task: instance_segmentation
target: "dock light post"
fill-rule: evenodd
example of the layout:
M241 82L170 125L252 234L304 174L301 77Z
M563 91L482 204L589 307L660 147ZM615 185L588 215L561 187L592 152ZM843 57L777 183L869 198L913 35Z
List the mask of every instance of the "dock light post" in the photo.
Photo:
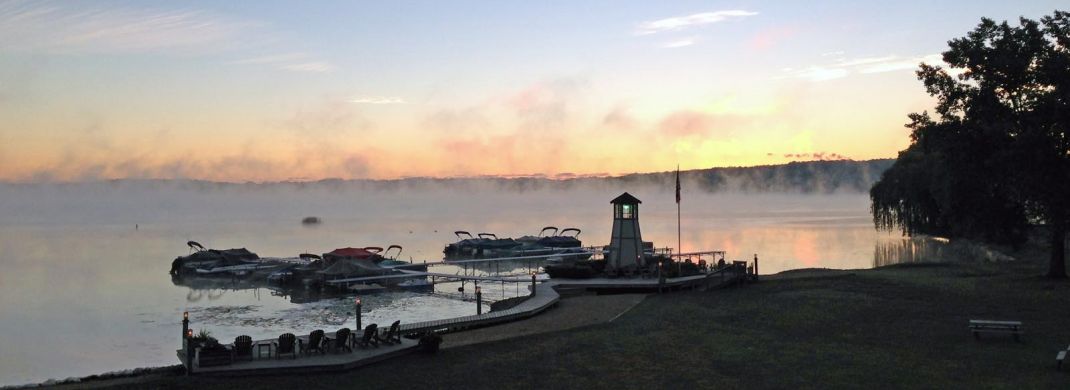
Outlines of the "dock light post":
M481 315L482 311L481 289L481 287L477 284L475 288L475 292L477 303L477 315Z
M193 367L194 349L192 345L192 341L193 333L192 329L187 329L185 335L186 339L185 346L185 352L186 360L185 358L186 374L187 376L192 375L193 371Z
M185 343L187 335L189 328L189 315L188 311L184 311L183 314L182 326L183 348L185 348Z
M754 279L757 280L758 278L758 258L757 254L754 254L754 265L753 269L754 275Z
M362 303L361 299L358 295L355 299L355 306L356 328L358 330L362 330Z
M190 344L190 340L192 337L192 331L189 327L189 315L188 311L183 311L182 330L182 350L184 351L186 359L185 361L186 371L187 375L191 374L192 368L192 347Z
M531 296L535 296L536 294L536 273L534 272L531 273L532 287Z

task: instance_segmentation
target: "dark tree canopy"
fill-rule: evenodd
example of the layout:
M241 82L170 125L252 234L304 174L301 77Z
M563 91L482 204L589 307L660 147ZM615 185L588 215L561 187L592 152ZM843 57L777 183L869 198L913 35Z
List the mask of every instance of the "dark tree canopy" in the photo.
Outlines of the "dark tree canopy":
M934 118L927 112L910 114L911 144L870 190L875 226L887 230L899 229L906 234L927 234L978 239L995 243L1020 244L1031 224L1046 224L1051 230L1052 253L1048 276L1065 278L1065 234L1070 222L1070 39L1070 12L1058 11L1037 21L1021 18L1018 27L985 19L964 37L951 40L943 58L950 68L921 64L917 74L929 94L937 98Z

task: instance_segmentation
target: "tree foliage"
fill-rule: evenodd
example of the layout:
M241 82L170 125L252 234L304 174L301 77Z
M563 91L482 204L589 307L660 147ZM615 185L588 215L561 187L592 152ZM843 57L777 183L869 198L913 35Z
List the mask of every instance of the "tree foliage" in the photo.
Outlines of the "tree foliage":
M964 37L951 40L943 58L948 67L921 64L917 74L929 94L937 99L934 118L927 112L910 114L911 144L870 190L875 226L886 231L898 228L905 234L933 234L1011 244L1021 243L1030 224L1043 223L1051 228L1052 255L1048 276L1065 278L1065 233L1070 221L1070 109L1070 12L1056 11L1038 21L1021 18L1018 27L985 19Z

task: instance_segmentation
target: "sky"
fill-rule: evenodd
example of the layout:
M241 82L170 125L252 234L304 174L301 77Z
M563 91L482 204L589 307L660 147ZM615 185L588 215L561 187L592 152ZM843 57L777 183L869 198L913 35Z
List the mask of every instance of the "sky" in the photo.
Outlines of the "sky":
M984 17L1015 21L1020 16L1036 19L1066 5L1058 1L913 1L909 2L773 1L293 1L0 1L0 181L33 182L142 178L250 181L479 176L542 176L558 178L728 166L749 166L811 160L892 158L909 143L906 114L931 109L933 102L913 73L919 63L938 64L949 39L963 36Z

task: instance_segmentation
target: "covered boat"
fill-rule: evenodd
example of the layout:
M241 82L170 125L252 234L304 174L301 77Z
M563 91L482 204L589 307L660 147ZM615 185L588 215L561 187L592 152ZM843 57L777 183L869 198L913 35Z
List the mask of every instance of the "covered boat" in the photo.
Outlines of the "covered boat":
M234 249L219 250L213 249L201 249L189 255L177 257L172 263L170 274L176 276L197 273L197 269L210 269L215 268L241 266L259 263L259 256L245 248L236 248Z
M582 243L578 237L581 232L579 228L567 228L560 231L560 233L550 236L543 237L536 241L537 244L548 247L555 248L578 248L582 246Z
M479 233L476 238L466 231L458 231L454 233L460 240L445 247L444 252L447 258L488 257L500 256L523 245L524 244L511 238L498 238L494 233Z

